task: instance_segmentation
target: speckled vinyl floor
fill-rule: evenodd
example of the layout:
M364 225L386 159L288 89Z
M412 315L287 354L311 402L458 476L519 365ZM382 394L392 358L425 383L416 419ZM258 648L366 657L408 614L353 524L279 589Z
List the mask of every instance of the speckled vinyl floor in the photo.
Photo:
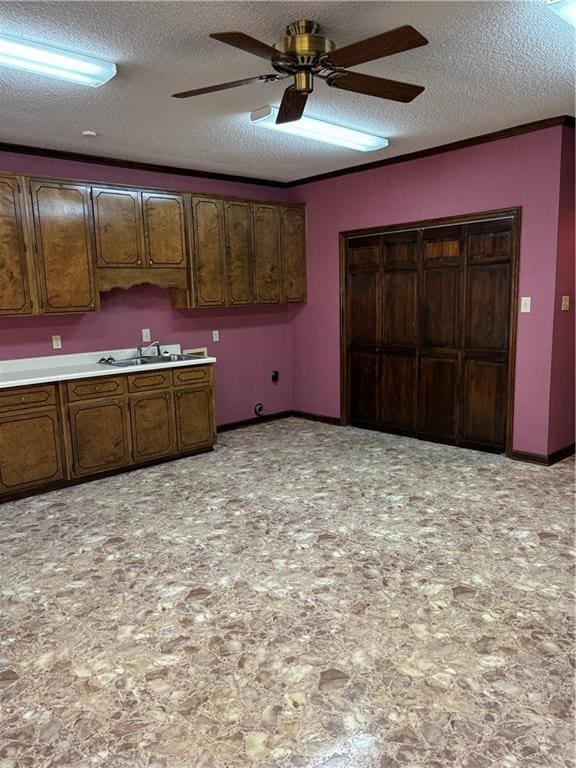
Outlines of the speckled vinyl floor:
M288 419L223 434L215 452L0 506L0 768L57 767L156 768L553 768L573 765L573 565L574 461L547 468L513 462L505 458L371 432Z

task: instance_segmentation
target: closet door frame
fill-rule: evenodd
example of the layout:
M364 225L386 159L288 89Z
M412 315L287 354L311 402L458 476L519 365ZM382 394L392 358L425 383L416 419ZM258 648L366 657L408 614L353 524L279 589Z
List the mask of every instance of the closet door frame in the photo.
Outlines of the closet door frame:
M512 236L510 262L511 268L508 334L508 356L505 455L509 457L513 454L513 431L516 348L518 313L518 285L520 241L522 206L509 208L497 209L441 218L407 222L364 229L342 231L339 235L340 267L340 364L341 425L350 425L348 374L349 367L348 352L348 336L349 320L347 314L348 303L347 282L347 263L348 241L355 238L401 231L417 230L444 226L474 224L484 221L503 219L510 219Z

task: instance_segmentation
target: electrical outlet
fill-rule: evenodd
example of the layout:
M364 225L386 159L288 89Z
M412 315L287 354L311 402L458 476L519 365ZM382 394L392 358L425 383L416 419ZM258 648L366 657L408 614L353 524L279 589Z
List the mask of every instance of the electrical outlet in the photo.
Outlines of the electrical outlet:
M62 340L60 335L53 335L52 338L52 348L56 350L57 349L61 349L62 347Z
M531 311L531 297L521 297L521 303L520 312L523 313L530 313Z
M570 297L571 296L567 295L566 296L562 296L561 307L561 311L568 311L570 308Z
M214 342L218 342L220 340L219 331L217 330L213 330L212 335L212 339Z
M145 342L150 342L151 340L151 330L147 328L143 328L141 332L142 336L142 341Z

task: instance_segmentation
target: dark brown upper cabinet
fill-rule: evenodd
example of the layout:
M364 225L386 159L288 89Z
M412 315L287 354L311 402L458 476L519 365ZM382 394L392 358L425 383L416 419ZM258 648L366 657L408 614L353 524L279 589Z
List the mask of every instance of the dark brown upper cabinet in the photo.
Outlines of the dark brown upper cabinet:
M224 204L222 200L195 196L192 200L194 241L193 258L193 281L196 306L224 306L227 302L226 253L224 215Z
M306 301L306 225L304 205L215 197L158 190L146 190L103 183L94 184L55 179L26 178L0 172L0 315L78 313L99 309L99 292L148 284L172 289L172 305L177 308L240 306Z
M253 206L254 224L254 263L256 303L281 303L282 297L280 247L280 218L278 205L256 204Z
M17 177L0 176L0 315L31 314L34 308L25 241L25 223L21 201L21 188Z
M138 267L144 263L144 246L141 228L140 193L136 190L92 187L92 193L97 261L98 267Z
M231 200L226 200L224 204L225 218L228 301L229 305L249 305L254 303L253 245L251 204L247 202Z
M92 192L99 289L106 290L117 287L127 288L145 282L167 287L185 288L187 284L186 269L188 264L187 251L185 199L183 195L125 188L93 187Z
M282 302L306 302L307 289L306 280L306 229L305 212L302 207L284 207L280 208L280 231L282 266Z
M162 268L187 268L187 258L184 197L181 195L147 191L142 191L142 217L144 230L145 252L145 259L147 267Z
M86 185L45 180L31 180L30 187L33 210L35 245L36 249L41 308L44 313L68 313L93 311L99 306L99 299L94 277L94 254L89 189Z

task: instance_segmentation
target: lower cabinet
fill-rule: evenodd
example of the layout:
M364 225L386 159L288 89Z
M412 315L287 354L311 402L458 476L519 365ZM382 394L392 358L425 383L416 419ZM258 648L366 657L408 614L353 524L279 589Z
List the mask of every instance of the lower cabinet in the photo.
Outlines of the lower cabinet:
M168 456L177 452L177 445L174 412L174 400L172 392L158 391L154 391L130 396L130 407L132 434L133 454L134 462L146 461L159 457Z
M131 444L127 398L96 400L71 404L68 408L72 465L72 476L76 478L125 466L131 463Z
M185 452L211 445L215 440L215 428L212 401L212 389L210 385L196 385L182 388L176 391L176 419L178 438L178 451Z
M148 462L209 449L216 440L211 365L196 366L76 380L56 384L0 389L0 498L29 491L48 489L56 482L72 481Z
M56 409L52 408L28 409L18 412L10 411L0 414L0 495L43 486L47 486L64 478L61 445L61 429Z

